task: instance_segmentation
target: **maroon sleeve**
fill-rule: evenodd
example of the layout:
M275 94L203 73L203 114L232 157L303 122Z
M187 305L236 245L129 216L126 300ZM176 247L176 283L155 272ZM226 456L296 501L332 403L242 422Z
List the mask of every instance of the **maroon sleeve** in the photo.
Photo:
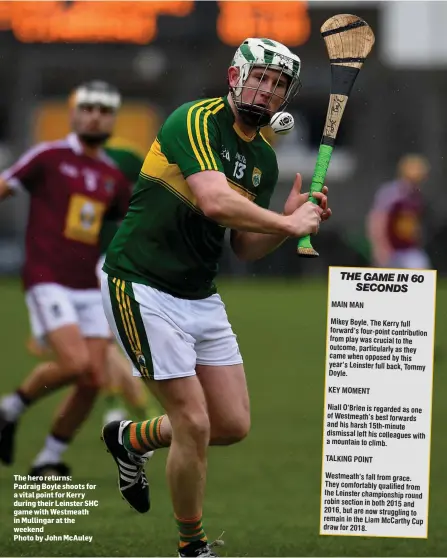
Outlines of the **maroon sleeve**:
M43 174L43 162L45 158L45 153L49 152L47 144L40 144L25 152L13 165L1 173L1 178L3 178L11 189L17 189L24 188L29 191L35 188Z

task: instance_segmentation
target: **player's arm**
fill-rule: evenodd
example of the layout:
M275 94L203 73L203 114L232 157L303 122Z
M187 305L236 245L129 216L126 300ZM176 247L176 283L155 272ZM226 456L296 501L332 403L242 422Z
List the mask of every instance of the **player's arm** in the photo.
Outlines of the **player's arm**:
M225 176L222 172L206 170L189 176L187 182L197 201L199 207L207 217L226 227L241 231L265 233L270 233L284 237L290 236L299 237L310 233L303 232L311 229L314 233L318 227L319 217L318 207L309 202L300 208L301 213L296 212L289 216L282 215L258 206L234 191L229 187ZM313 216L317 214L318 220Z
M233 251L239 259L247 261L254 261L264 257L281 246L288 237L280 234L270 234L254 233L232 230L230 240ZM284 215L290 215L308 201L309 193L301 194L301 175L297 174L296 178L284 207ZM322 209L321 218L324 221L331 217L331 211L327 206L327 196L328 188L325 186L321 192L315 193L315 197L319 200L319 205ZM260 202L268 205L270 199L270 195Z
M223 108L224 104L220 99L199 102L191 106L185 105L176 110L166 121L159 134L160 148L170 164L176 164L180 169L195 199L195 203L205 216L225 227L240 230L287 235L297 237L303 236L305 230L313 231L318 228L319 216L318 208L304 206L295 214L288 216L281 215L258 206L234 191L228 185L220 155L221 143L219 124L214 118L214 114Z
M41 144L36 147L32 148L23 154L12 166L1 173L0 178L0 201L1 201L13 195L18 191L25 190L29 191L35 188L39 178L42 174L44 165L43 161L47 150L45 144Z
M233 251L238 258L239 259L245 261L254 261L261 259L281 246L289 237L289 236L281 234L268 234L239 231L232 229L230 236L230 243Z

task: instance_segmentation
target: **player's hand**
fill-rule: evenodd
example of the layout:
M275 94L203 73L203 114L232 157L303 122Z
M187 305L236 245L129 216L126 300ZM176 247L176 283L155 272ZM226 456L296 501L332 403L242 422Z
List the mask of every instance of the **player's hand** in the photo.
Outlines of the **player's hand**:
M327 196L328 190L327 186L323 186L322 192L314 192L313 197L319 201L319 205L322 210L321 219L322 221L326 221L331 217L332 213L331 209L328 206L328 200Z
M307 201L297 209L290 215L285 218L288 220L289 235L298 238L312 234L317 234L320 226L323 209L319 206L311 202Z
M290 215L305 203L308 201L309 196L309 192L305 193L301 193L302 183L302 177L298 172L295 180L284 207L284 215ZM323 186L322 192L316 192L313 194L314 198L318 200L319 205L323 210L321 217L322 221L326 221L332 215L332 211L328 206L327 196L328 190L327 186Z

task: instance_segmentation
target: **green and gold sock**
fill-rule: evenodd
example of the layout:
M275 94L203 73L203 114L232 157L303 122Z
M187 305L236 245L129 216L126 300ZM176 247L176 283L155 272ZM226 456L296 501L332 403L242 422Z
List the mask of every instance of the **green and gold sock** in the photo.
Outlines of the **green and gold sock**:
M207 542L207 537L203 528L202 521L202 515L189 519L181 519L176 516L176 522L178 527L179 533L179 548L183 548L189 544L198 541Z
M161 433L161 423L166 415L162 415L152 419L140 422L133 422L127 426L123 433L123 446L129 451L134 453L143 454L153 450L169 446L170 442L163 440Z

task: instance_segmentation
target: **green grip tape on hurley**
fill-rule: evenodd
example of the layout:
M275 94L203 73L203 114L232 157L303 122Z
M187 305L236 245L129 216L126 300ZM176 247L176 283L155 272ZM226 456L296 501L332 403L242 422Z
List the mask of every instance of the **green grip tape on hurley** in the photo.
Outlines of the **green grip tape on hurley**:
M333 146L322 144L320 144L319 150L310 188L309 201L316 204L319 202L311 195L315 192L321 192L323 188L333 150ZM314 257L318 256L318 252L315 251L311 244L310 235L299 238L297 250L298 254L305 257Z

